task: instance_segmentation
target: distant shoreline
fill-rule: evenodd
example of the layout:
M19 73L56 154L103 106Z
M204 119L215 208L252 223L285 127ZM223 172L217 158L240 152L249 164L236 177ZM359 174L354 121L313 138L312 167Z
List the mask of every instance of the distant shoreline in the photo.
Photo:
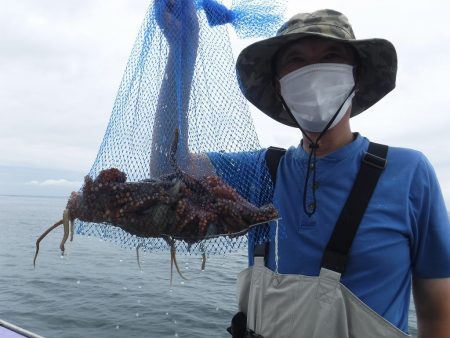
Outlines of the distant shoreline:
M33 195L15 194L0 194L0 197L19 197L24 198L22 197L29 198L64 198L68 198L68 196L64 196L60 195L59 196L55 195Z

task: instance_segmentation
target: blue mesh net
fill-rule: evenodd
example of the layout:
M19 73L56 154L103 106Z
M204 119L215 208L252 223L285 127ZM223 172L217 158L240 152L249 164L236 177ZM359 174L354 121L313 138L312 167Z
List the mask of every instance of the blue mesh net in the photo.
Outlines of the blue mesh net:
M230 23L241 37L251 37L272 35L280 24L283 7L281 3L273 0L256 0L233 2L231 9L214 0L155 0L148 10L132 51L120 86L109 123L96 159L86 180L85 188L89 183L92 190L99 188L96 177L106 169L116 168L126 175L126 189L110 198L125 200L142 213L143 207L134 206L138 197L143 204L146 200L142 193L134 194L132 183L168 185L171 190L176 189L176 177L180 170L191 179L205 182L205 177L218 176L221 180L235 189L246 201L259 208L271 202L272 194L272 185L264 160L265 153L260 146L245 99L240 92L236 77L230 42L225 24ZM197 196L193 196L206 210L197 210L196 219L189 208L183 215L187 218L194 217L194 222L187 222L180 236L169 236L170 240L175 241L177 252L217 254L237 249L246 244L248 240L262 242L270 239L272 226L258 225L226 235L212 231L208 222L208 235L198 238L191 238L196 220L202 220L212 201L203 200L199 191ZM107 217L104 221L89 222L76 220L76 233L95 236L116 242L125 247L139 247L148 251L170 250L168 237L146 236L108 221ZM239 204L224 204L222 208L228 208L230 214L241 212ZM165 217L172 217L179 209L163 208Z

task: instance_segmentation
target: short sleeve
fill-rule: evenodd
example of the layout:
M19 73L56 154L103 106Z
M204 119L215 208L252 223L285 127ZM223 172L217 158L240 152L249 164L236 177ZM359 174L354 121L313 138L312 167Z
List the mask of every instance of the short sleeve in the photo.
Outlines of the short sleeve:
M412 220L412 228L414 235L414 241L412 251L413 274L419 278L443 278L450 277L450 224L448 214L443 197L434 169L424 155L419 162L416 169L411 188L410 201L411 199L410 212Z

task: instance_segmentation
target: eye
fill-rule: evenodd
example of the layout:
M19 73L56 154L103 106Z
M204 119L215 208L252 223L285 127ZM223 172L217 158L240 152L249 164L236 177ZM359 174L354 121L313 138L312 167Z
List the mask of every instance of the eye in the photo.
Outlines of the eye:
M285 63L286 65L291 64L296 64L304 62L304 58L301 57L301 56L295 55L297 56L292 56L287 58L285 61Z
M282 77L289 73L306 65L307 63L306 59L304 57L296 55L295 57L294 55L286 58L278 65L277 72L280 77Z
M340 61L345 60L345 57L341 54L334 52L330 52L332 53L327 53L323 58L323 60L330 61Z

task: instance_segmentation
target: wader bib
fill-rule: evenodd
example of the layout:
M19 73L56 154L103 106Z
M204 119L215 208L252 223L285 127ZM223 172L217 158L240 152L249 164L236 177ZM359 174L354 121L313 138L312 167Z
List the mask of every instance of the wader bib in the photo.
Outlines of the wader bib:
M363 158L361 167L349 197L342 211L333 233L324 253L319 277L280 274L267 268L264 262L266 247L262 245L255 248L254 265L239 273L237 282L239 310L247 315L247 329L245 337L272 338L378 338L382 337L397 338L409 336L371 309L340 282L341 275L344 273L349 251L361 219L380 175L385 165L387 146L370 143L368 152ZM275 239L275 251L277 245Z

